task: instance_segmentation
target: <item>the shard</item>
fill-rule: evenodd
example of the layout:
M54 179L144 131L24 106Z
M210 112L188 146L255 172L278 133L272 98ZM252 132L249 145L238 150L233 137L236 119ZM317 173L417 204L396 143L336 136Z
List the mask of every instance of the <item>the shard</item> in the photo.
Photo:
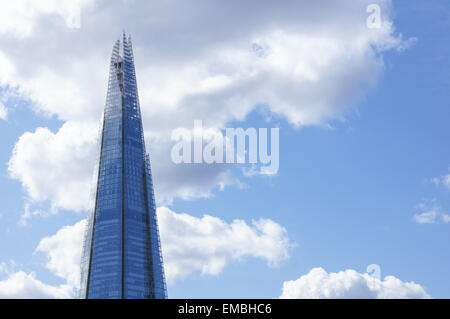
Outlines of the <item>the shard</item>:
M111 59L108 88L102 123L99 134L99 152L94 175L93 189L91 193L91 203L89 209L81 263L81 278L79 297L92 299L97 298L127 299L154 298L161 299L167 297L158 227L149 156L146 152L140 109L131 39L124 34L114 45Z

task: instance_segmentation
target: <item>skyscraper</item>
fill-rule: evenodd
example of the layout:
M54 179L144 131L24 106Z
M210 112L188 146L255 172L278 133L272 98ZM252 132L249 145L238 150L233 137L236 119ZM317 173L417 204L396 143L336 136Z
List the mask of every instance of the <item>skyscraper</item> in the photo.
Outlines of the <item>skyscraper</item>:
M83 247L81 266L81 280L79 298L110 298L114 299L133 298L167 298L161 250L160 245L149 155L146 153L137 87L131 39L124 34L114 45L111 59L107 97L99 137L99 155L94 174L94 187L91 194L91 201Z

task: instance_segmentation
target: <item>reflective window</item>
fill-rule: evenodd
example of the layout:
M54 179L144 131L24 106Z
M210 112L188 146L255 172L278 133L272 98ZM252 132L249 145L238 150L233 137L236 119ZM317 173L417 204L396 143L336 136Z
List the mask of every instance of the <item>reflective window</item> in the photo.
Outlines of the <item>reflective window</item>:
M149 158L146 154L131 44L131 39L126 40L125 36L115 44L111 60L109 82L101 135L100 153L93 211L88 221L82 263L81 297L96 298L167 298L156 215L155 205Z

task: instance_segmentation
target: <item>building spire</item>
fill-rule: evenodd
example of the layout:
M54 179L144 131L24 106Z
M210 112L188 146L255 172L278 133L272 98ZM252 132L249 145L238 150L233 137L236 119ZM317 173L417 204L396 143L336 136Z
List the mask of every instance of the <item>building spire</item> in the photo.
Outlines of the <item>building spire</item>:
M134 298L167 298L167 294L158 227L154 194L149 158L146 152L140 111L131 43L124 30L114 46L111 61L110 75L98 153L97 167L95 171L96 178L93 187L93 204L89 211L81 263L81 279L79 296L83 298Z

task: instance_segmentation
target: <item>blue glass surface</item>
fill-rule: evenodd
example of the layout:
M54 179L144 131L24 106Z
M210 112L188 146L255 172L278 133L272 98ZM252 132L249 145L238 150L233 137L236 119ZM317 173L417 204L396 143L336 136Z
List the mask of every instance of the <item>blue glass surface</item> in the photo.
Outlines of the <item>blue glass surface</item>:
M167 298L161 250L159 238L149 156L146 154L131 42L124 34L123 39L116 42L111 59L108 90L101 133L100 153L94 192L94 204L88 218L88 222L83 251L81 270L82 274L79 297L84 298Z

